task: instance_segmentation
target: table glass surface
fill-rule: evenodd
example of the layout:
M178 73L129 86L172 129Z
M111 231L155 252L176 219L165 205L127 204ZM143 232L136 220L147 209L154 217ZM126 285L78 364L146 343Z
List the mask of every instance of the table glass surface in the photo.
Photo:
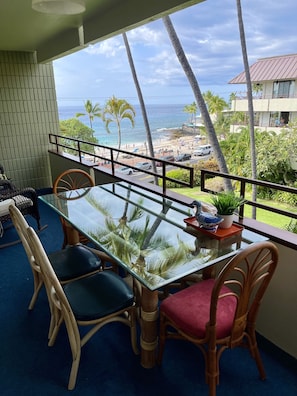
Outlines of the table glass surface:
M78 230L89 238L97 246L115 259L124 268L150 290L155 290L176 280L214 264L235 254L237 250L257 241L268 239L255 233L244 229L241 233L219 240L210 235L201 232L186 224L183 220L193 215L193 209L152 192L131 185L125 182L117 182L63 193L43 195L39 198L56 211Z

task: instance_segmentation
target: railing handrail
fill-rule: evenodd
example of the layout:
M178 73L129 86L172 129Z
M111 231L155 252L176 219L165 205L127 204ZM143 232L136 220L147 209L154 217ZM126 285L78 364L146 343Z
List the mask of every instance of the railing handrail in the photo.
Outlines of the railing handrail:
M138 170L138 168L117 159L116 160L117 154L123 154L138 158L144 159L152 162L153 166L153 170L142 170L140 171L162 180L163 195L165 194L167 181L170 181L185 187L194 188L194 171L193 167L164 160L160 158L152 157L142 154L136 153L129 151L86 141L66 136L50 133L49 136L49 140L50 144L54 145L57 153L63 148L76 152L81 164L84 160L83 155L89 155L95 159L99 159L105 161L110 161L112 174L115 175L116 170L115 165L129 166L132 169ZM183 169L189 172L189 182L178 180L166 175L166 166L172 166ZM95 153L95 148L107 150L109 154L108 156ZM86 151L81 148L82 144L91 146L94 152ZM160 162L162 164L161 169L161 174L155 172L156 168L156 162ZM73 142L78 146L73 147L67 144L67 142Z
M153 158L142 154L132 153L125 150L120 150L107 146L85 142L81 140L54 134L50 134L50 142L54 145L56 149L51 151L60 155L66 155L60 149L64 147L72 150L76 152L75 161L79 160L82 165L96 169L98 166L82 158L84 153L95 157L104 159L104 157L84 150L80 147L83 143L102 148L107 149L110 157L112 174L116 178L121 178L119 173L115 174L115 168L113 163L127 166L127 164L114 160L113 153L118 151L135 157L147 159L148 160L162 162L162 174L157 176L162 179L163 185L161 189L156 184L146 183L136 179L129 181L133 184L140 185L147 190L156 192L163 196L191 207L191 198L183 195L180 195L169 189L166 190L166 181L170 180L183 185L193 186L194 176L194 169L181 164L174 163L174 166L181 168L188 169L190 176L190 183L184 183L166 176L166 165L173 165L173 163L157 158ZM247 229L258 233L276 242L293 249L297 249L296 234L288 230L273 226L255 219L244 217L244 209L246 205L249 205L285 216L291 219L297 219L297 214L289 211L285 211L256 202L250 200L246 200L246 204L240 207L237 222ZM203 169L201 172L201 190L210 193L216 193L205 187L205 182L206 176L216 176L231 179L240 183L240 193L245 199L246 185L251 184L287 192L297 194L297 189L277 184L264 181L251 179L242 177ZM67 145L67 141L76 141L77 147L76 149ZM143 171L151 175L155 175L155 172ZM98 169L110 173L109 169ZM63 139L64 145L58 140ZM124 175L121 179L127 179Z
M297 97L297 96L295 93L291 93L287 95L276 94L272 93L266 93L260 92L258 93L253 93L253 99L255 100L259 100L266 99L264 100L283 99L296 99ZM247 100L247 91L243 92L240 92L236 93L234 99L231 100Z
M297 219L297 213L292 212L280 209L256 202L257 201L247 200L246 197L246 188L247 184L255 185L277 190L295 194L297 194L297 188L282 185L270 182L233 175L228 174L220 172L213 171L202 169L201 172L201 191L202 191L214 194L217 193L213 190L206 188L205 183L207 175L210 176L220 177L222 178L234 180L240 182L240 194L245 200L245 204L240 207L239 212L239 217L244 219L244 211L245 205L249 205L275 213L283 215L292 218Z

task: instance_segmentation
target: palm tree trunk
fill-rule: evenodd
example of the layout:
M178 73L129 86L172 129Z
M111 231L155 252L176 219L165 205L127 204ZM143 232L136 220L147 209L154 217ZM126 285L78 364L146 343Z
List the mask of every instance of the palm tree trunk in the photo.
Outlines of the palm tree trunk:
M214 127L212 122L206 105L196 78L187 59L169 16L163 17L163 21L179 61L186 75L191 86L207 131L210 143L213 147L213 149L217 159L220 171L225 173L229 173L226 162L221 150ZM226 179L224 181L226 191L227 190L232 190L232 185L230 180Z
M118 150L122 149L121 148L121 127L119 119L117 122L118 134ZM119 156L119 151L117 151L116 158L117 161Z
M141 108L143 118L146 132L149 150L150 155L151 157L155 157L154 153L154 149L152 139L151 132L147 115L146 108L138 79L135 68L130 48L126 33L122 33L122 34L127 54L129 63L137 93ZM157 172L155 162L153 161L153 170L156 174ZM154 177L155 181L156 186L158 183L158 177L156 176Z
M161 216L157 216L157 217L150 229L150 230L142 244L141 249L144 250L148 247L151 239L154 235L157 230L163 219L163 217ZM171 208L172 202L165 199L163 199L163 207L161 213L163 216L166 215L170 208Z
M246 46L245 34L243 20L242 15L241 0L236 0L237 4L237 9L239 29L243 59L244 66L246 79L247 89L248 106L249 120L250 144L251 158L251 164L252 178L257 179L256 151L255 139L254 126L254 112L253 105L252 86ZM252 200L256 202L257 196L257 186L253 184L252 189ZM256 220L256 207L252 206L252 218Z

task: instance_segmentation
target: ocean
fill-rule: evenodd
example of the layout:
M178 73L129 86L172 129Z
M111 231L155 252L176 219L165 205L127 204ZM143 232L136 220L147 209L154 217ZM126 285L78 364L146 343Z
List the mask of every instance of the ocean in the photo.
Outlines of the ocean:
M170 137L172 130L181 128L182 124L189 122L190 115L183 111L185 105L173 104L175 105L147 105L147 114L150 127L152 134L153 142L159 142L167 139ZM133 105L136 113L135 120L135 125L133 129L131 123L127 120L124 119L121 124L122 134L122 148L126 145L143 143L147 141L141 110L139 105ZM94 117L93 124L94 134L100 144L113 147L116 147L118 143L118 138L117 131L114 125L110 124L111 134L107 133L104 124L100 118ZM58 110L60 120L75 118L76 113L84 113L85 111L83 104L80 106L59 106ZM89 127L90 125L88 116L83 116L78 119Z

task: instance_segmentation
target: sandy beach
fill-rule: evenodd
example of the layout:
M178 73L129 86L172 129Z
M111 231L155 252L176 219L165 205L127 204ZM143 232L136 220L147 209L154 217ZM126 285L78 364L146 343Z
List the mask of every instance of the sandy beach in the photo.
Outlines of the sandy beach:
M153 141L154 149L154 153L157 158L170 154L176 156L183 153L190 153L192 156L194 149L201 144L205 144L205 139L200 139L195 135L179 130L172 130L172 133L168 136ZM138 154L143 155L150 156L148 147L146 142L142 143L144 144L139 143L131 144L125 144L121 146L121 149L129 152L132 154ZM133 165L137 162L141 161L141 158L134 157L128 159L126 155L120 155L121 162ZM98 155L104 155L106 150L98 150Z

